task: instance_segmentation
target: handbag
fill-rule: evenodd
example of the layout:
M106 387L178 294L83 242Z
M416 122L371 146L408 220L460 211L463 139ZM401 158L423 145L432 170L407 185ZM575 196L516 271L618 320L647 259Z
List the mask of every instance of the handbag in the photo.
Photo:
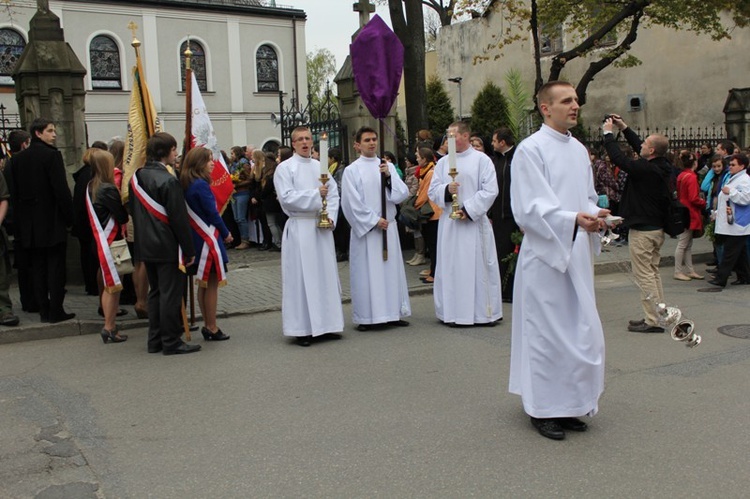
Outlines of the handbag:
M398 216L397 217L397 221L406 227L413 230L419 230L420 226L420 212L413 206L416 199L416 194L408 198L401 204Z
M418 209L419 215L419 220L422 222L428 222L434 215L434 211L429 201L427 201Z
M110 251L117 271L120 276L133 273L134 269L131 255L127 243L128 242L123 239L113 241L110 245Z

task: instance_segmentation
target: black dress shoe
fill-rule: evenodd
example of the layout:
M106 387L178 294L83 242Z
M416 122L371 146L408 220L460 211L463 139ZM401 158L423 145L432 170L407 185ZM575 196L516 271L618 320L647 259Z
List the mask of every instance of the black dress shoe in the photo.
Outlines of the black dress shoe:
M76 314L74 313L63 313L62 315L53 317L51 315L48 320L48 321L53 324L69 320L75 318Z
M222 329L217 329L217 332L213 333L207 328L203 327L201 330L202 335L206 341L222 341L230 339L230 335L227 335L220 330Z
M356 326L356 329L361 332L368 331L370 330L372 326L370 325L362 324L360 324Z
M565 432L557 419L542 419L530 417L532 425L534 426L541 435L547 438L555 440L563 440L565 437Z
M750 281L738 279L738 280L731 282L731 285L746 285L750 284Z
M714 279L708 280L707 283L712 285L722 287L722 288L726 286L726 283L723 283L719 282L715 277Z
M304 347L309 347L311 344L312 336L299 336L301 337L296 337L294 341L297 345Z
M627 329L631 332L646 333L664 333L664 328L658 326L654 326L650 325L645 322L637 325L629 325Z
M123 309L118 309L116 316L119 317L126 315L128 312L127 310ZM104 317L103 307L99 307L98 310L98 315L102 317Z
M402 319L398 319L400 320L388 322L388 325L400 327L406 327L410 325L411 324L407 321Z
M628 325L631 326L637 326L645 323L645 319L641 318L643 319L633 320L629 320Z
M579 419L574 417L566 417L562 418L555 418L561 427L565 430L580 432L585 432L588 428L587 424Z
M201 349L201 345L192 345L184 343L176 348L167 350L166 349L162 351L162 354L166 356L171 355L175 355L188 354L200 351Z
M161 344L157 346L148 346L147 351L152 354L161 352L163 349L162 345Z

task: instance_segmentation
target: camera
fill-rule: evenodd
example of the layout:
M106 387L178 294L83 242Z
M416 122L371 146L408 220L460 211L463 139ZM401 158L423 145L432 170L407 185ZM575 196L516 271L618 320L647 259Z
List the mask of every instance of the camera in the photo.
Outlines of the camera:
M603 123L607 121L606 120L615 118L616 116L617 115L609 114L605 114L603 118Z

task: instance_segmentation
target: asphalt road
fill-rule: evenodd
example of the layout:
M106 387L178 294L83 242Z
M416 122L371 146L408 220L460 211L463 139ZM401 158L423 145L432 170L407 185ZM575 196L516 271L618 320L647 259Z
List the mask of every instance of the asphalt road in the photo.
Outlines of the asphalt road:
M607 342L606 390L588 433L570 434L562 443L545 439L533 431L517 397L507 393L510 338L510 306L502 323L494 328L451 329L436 323L431 296L412 297L414 316L410 328L361 333L351 329L349 306L345 307L348 328L342 340L318 343L307 349L289 344L280 334L281 316L276 312L223 319L222 329L233 336L229 342L204 344L203 351L194 355L167 357L145 353L145 329L132 330L128 343L103 345L97 336L90 335L2 345L0 355L0 497L206 498L211 497L747 497L748 484L750 341L717 334L717 325L750 323L748 287L734 287L721 293L695 293L701 284L672 281L670 267L663 272L668 301L681 307L703 336L703 344L690 350L663 334L627 333L624 323L639 316L636 287L622 273L597 277L598 300Z

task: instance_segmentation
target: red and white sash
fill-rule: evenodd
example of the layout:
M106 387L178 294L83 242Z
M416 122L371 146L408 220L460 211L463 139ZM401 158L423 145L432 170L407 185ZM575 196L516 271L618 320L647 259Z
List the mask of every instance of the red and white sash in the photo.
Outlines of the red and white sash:
M226 273L219 242L220 232L215 226L207 224L186 204L191 227L195 230L204 242L204 243L197 260L197 280L199 284L205 287L209 280L211 269L215 267L219 286L226 285Z
M166 208L153 199L140 185L138 181L137 171L135 171L131 179L130 188L135 194L137 199L150 214L165 224L169 224L169 219ZM178 242L178 264L181 271L185 272L183 254Z
M96 245L99 260L101 268L104 286L107 292L112 293L122 290L122 286L109 245L113 242L119 231L119 226L110 214L105 227L102 226L96 214L91 198L90 187L90 182L86 189L86 196L87 210L90 224Z

